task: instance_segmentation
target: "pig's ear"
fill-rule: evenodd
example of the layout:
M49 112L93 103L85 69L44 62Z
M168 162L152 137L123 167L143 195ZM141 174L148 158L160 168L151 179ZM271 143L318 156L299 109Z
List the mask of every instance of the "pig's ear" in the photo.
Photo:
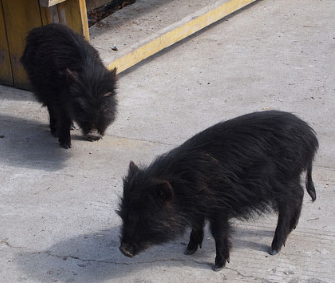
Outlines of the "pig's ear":
M110 69L110 73L112 77L116 80L117 78L117 68L115 68L111 70Z
M131 161L129 165L129 175L130 175L139 170L138 166L132 161Z
M162 180L164 181L160 181L155 184L155 191L157 195L158 198L163 202L167 202L173 199L174 195L174 193L173 189L171 185L168 181Z
M78 73L74 71L71 71L68 67L66 70L66 78L68 83L71 84L78 80Z

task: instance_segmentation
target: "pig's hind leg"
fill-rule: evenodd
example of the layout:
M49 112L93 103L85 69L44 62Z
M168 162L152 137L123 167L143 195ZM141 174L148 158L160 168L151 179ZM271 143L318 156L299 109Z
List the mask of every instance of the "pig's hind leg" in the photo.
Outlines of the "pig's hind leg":
M216 253L215 262L213 269L214 271L218 271L222 269L230 259L230 250L231 246L230 237L230 232L231 228L227 218L225 217L226 213L218 214L214 219L210 219L210 228L213 236L215 240L216 249Z
M301 185L300 184L300 178L296 183L295 187L296 189L296 193L294 197L292 202L291 213L291 217L289 227L289 233L296 228L297 225L299 220L302 207L304 192L304 191Z
M198 247L198 245L201 249L204 236L204 230L205 220L203 217L201 220L192 225L192 230L190 235L190 239L187 247L184 253L186 255L191 255L195 253L197 251Z
M57 118L55 110L49 105L47 105L47 107L49 114L50 122L50 126L51 134L55 137L59 136L58 135L57 130L57 121L56 116Z
M286 240L289 233L296 228L299 219L302 206L304 191L300 184L300 178L290 184L286 184L281 191L285 193L285 197L278 201L278 210L279 214L278 217L278 221L273 241L271 247L270 254L275 255L279 252L282 246L285 245Z

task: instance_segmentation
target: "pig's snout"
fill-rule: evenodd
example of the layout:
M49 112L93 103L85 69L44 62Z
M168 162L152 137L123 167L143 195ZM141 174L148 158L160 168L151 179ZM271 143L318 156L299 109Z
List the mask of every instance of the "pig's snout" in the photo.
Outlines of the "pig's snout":
M131 258L135 255L134 254L133 249L130 247L131 246L125 243L121 243L120 247L119 248L123 255L124 255Z
M90 141L96 141L102 138L102 135L95 129L91 130L87 135L86 133L86 138Z

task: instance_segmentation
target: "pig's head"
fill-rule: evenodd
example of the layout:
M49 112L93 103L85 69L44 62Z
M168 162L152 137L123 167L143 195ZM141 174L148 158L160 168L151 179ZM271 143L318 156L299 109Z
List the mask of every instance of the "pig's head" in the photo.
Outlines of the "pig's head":
M118 213L123 222L120 239L121 241L120 250L125 256L132 257L147 248L153 245L159 245L175 238L184 232L186 225L185 220L180 213L177 212L176 206L175 193L173 188L169 181L163 179L151 177L149 173L139 168L131 161L128 174L124 179L124 188Z
M109 71L102 68L96 69L87 69L81 72L78 72L66 69L66 78L71 94L71 109L73 118L78 124L82 130L84 135L91 141L100 139L104 134L107 128L115 119L117 102L115 96L116 83L117 79L116 74L116 69Z

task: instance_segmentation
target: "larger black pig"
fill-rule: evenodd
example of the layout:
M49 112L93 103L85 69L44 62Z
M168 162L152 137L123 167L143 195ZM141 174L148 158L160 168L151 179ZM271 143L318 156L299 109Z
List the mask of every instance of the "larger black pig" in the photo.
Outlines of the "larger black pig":
M147 167L139 168L131 161L128 174L124 179L124 189L118 213L122 219L121 240L120 250L125 256L132 257L151 245L160 244L176 238L185 232L186 227L193 227L185 254L193 254L201 247L204 235L205 220L209 221L211 230L216 246L216 254L214 270L219 270L229 261L231 244L229 239L231 235L230 218L248 219L254 215L273 210L279 212L278 222L270 252L273 255L277 253L285 242L289 233L296 227L301 211L304 191L300 183L300 178L303 171L307 171L306 178L306 188L313 201L317 198L312 179L312 162L318 147L318 141L312 128L293 114L277 111L265 111L252 113L219 123L201 132L171 151L158 157Z
M116 79L116 70L109 71L104 66L97 51L80 35L74 32L66 26L61 24L51 24L32 29L26 39L26 46L21 61L27 73L38 101L48 108L50 119L50 128L53 135L59 138L60 145L65 148L71 148L70 130L74 121L78 123L86 137L90 140L98 140L104 135L106 128L115 120L117 102L115 97Z

